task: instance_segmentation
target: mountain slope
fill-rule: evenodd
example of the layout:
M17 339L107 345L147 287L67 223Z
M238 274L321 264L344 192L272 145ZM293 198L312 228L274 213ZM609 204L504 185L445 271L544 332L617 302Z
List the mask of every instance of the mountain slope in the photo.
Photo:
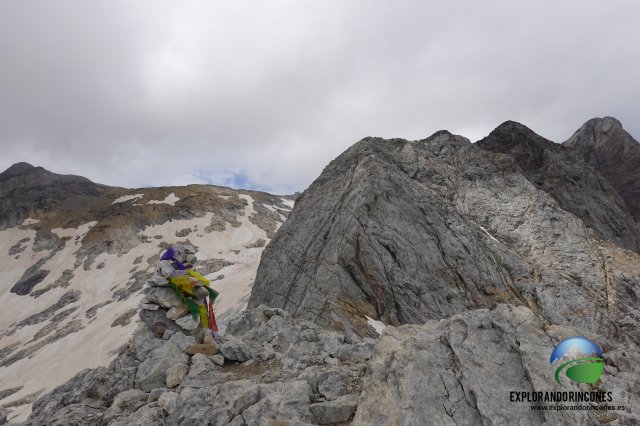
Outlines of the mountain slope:
M219 314L241 307L248 295L263 248L290 210L293 201L263 193L208 186L194 186L129 190L95 184L84 178L59 175L21 163L0 174L1 203L5 220L0 236L0 298L3 308L0 318L0 385L1 405L12 410L11 416L26 417L32 400L69 379L82 369L107 364L130 337L138 322L137 311L142 288L153 271L160 253L167 244L188 241L199 249L201 272L208 275L221 295L215 306Z

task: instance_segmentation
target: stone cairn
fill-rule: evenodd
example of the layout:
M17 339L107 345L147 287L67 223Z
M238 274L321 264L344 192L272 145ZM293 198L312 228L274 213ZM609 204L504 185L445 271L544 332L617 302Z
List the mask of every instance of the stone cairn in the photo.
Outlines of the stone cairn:
M147 391L164 386L170 389L178 386L195 362L211 362L218 366L223 366L225 361L244 362L252 358L247 346L236 340L226 340L219 334L215 339L210 329L199 327L198 321L192 316L187 306L175 293L173 289L158 281L162 279L151 279L144 291L145 296L140 304L141 316L146 327L150 327L155 338L161 338L167 342L163 347L163 356L159 363L148 362L148 368L144 365L146 361L140 366L137 376L137 383L141 389Z

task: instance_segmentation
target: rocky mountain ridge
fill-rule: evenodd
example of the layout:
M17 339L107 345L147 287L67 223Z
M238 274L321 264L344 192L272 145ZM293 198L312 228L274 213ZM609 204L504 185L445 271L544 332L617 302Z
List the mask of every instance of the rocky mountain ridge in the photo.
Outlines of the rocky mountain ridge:
M633 161L640 145L609 117L589 121L565 144L554 144L516 122L506 122L477 144L443 130L421 141L365 137L333 161L303 194L262 254L247 310L232 314L223 337L214 343L170 319L171 295L147 286L137 330L108 368L86 370L38 401L26 424L184 424L255 425L354 424L358 425L475 424L592 424L631 425L640 423L640 308L640 250L633 196L640 182L607 172L608 164L626 165L627 158L612 158L620 152ZM578 334L601 346L606 370L595 385L555 382L549 356L559 341ZM513 400L512 392L529 395L564 392L610 392L613 410L604 410L598 402L563 402L564 410L549 409L543 400ZM592 162L584 146L592 141L624 145L625 149L608 148Z
M600 173L581 159L581 153L546 140L519 124L508 121L476 144L447 132L439 132L427 139L414 142L368 138L357 143L331 163L299 199L294 211L263 255L249 306L263 304L287 310L293 315L362 334L370 334L366 316L394 326L443 318L475 308L490 308L504 302L529 306L550 321L573 324L618 335L622 326L635 339L638 316L627 306L624 294L635 294L635 278L638 272L638 228L625 201ZM621 304L611 304L614 291L619 293ZM613 326L610 315L619 320Z

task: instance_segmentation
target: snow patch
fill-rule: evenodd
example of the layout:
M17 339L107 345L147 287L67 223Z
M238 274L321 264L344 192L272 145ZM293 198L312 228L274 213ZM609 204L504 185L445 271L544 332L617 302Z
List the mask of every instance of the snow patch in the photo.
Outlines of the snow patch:
M487 231L484 227L480 226L478 227L492 239L497 242L499 241Z
M292 200L281 198L281 201L290 208L293 209L295 202L296 201Z
M176 202L180 200L172 191L164 200L152 200L146 203L147 204L167 204L173 206L174 206Z
M367 316L365 316L369 325L370 325L380 336L387 326L382 322L378 320L375 320Z
M98 223L97 221L91 221L79 226L78 228L57 228L50 230L61 238L65 238L65 237L82 239L90 229Z
M120 197L112 202L112 204L114 204L128 201L135 200L144 196L144 194L135 194L131 195L128 195Z
M27 226L38 223L41 221L37 219L27 218L23 221L23 222L21 226Z

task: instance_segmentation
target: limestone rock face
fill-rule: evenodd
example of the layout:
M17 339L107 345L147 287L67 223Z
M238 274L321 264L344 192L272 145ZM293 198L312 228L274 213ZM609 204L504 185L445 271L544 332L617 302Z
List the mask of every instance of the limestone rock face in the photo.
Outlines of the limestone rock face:
M356 425L422 424L427 418L430 424L487 424L501 425L524 424L598 424L607 416L597 412L579 411L533 411L530 406L545 403L510 402L510 391L531 392L557 390L549 362L549 349L561 339L578 334L585 335L608 346L613 343L602 336L589 335L587 331L555 326L545 327L529 308L501 304L495 310L476 310L454 316L444 321L430 321L423 325L408 325L389 329L377 344L364 381L364 390L354 421ZM619 414L623 424L632 424L638 415L634 408L640 404L640 397L628 392L633 382L639 378L637 369L618 364L609 372L605 371L600 384L594 388L585 385L567 384L567 391L604 391L617 388L612 398L630 408L630 412ZM637 353L630 354L635 365L640 365L640 358ZM618 381L623 377L628 381L624 384Z
M628 283L639 283L638 228L623 199L612 184L573 149L547 141L518 123L506 122L477 144L444 131L420 141L367 138L355 144L327 166L319 178L297 199L296 206L263 255L249 304L251 308L263 303L335 329L375 336L365 317L393 325L409 324L444 318L473 309L495 307L499 302L529 306L551 323L572 325L607 334L618 334L623 327L633 337L640 318L638 308L625 302L626 293L638 298L638 287Z

